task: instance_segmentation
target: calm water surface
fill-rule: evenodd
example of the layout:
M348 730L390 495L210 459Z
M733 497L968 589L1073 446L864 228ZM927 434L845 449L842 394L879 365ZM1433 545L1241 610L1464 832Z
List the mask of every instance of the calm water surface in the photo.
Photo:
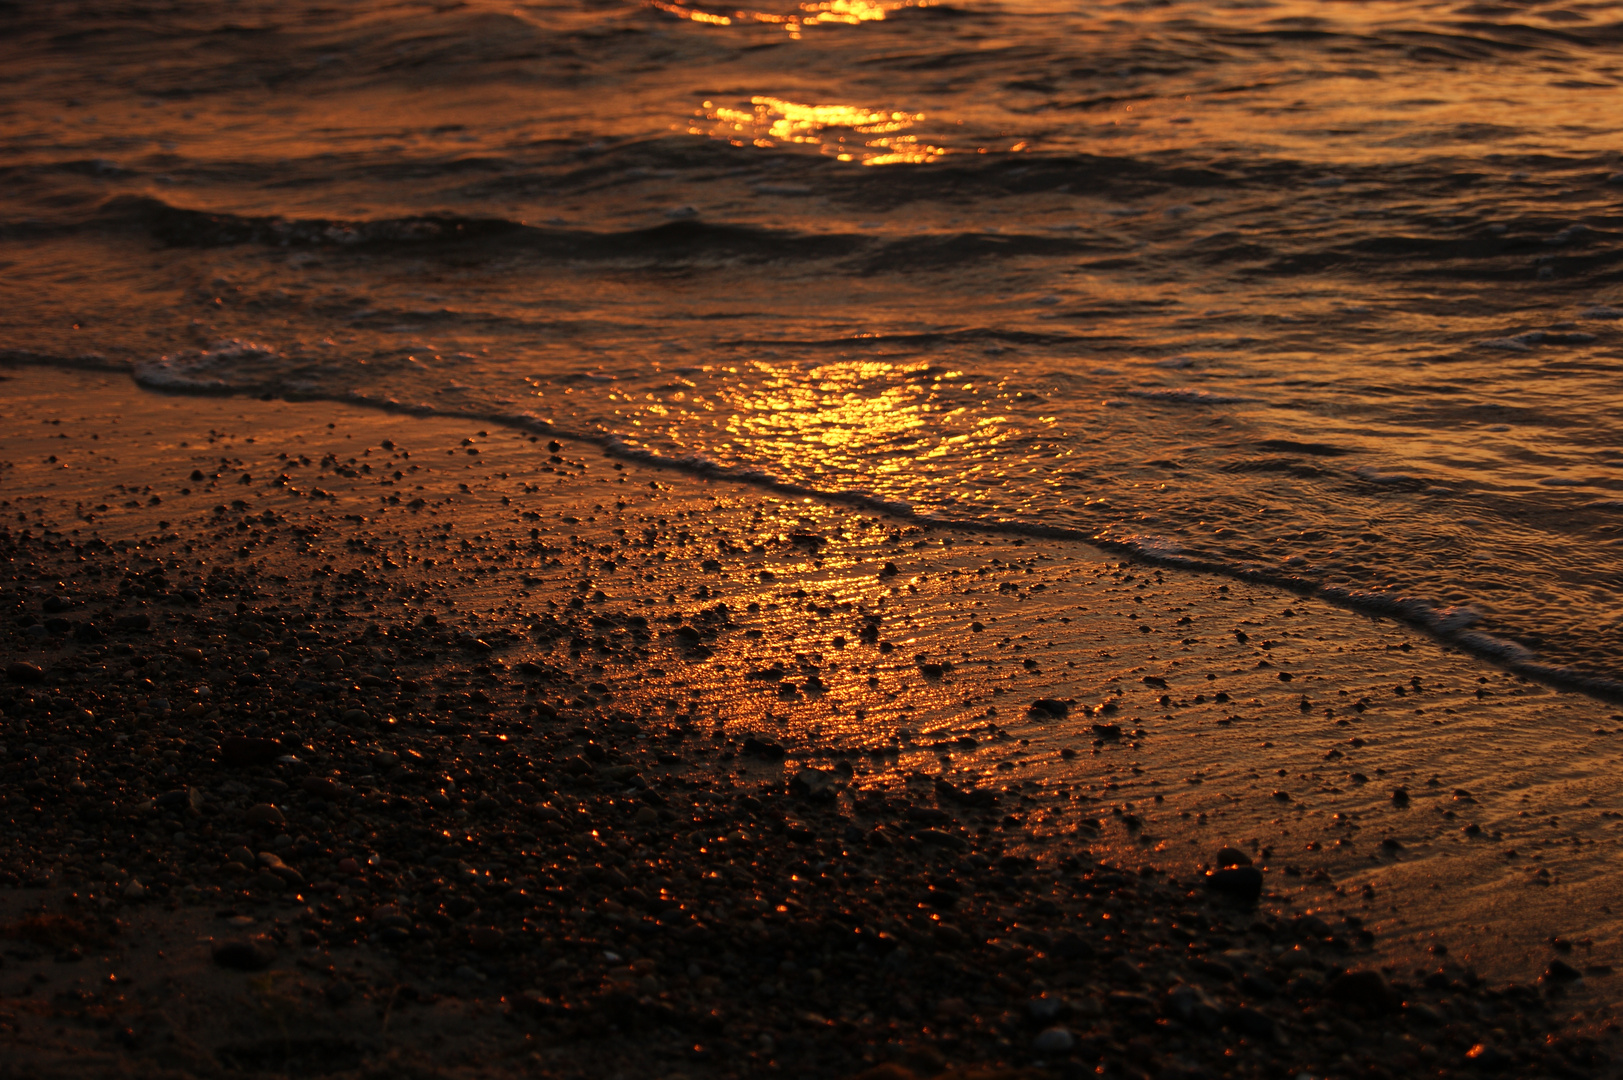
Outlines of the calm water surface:
M0 6L0 343L13 359L126 367L151 387L343 398L490 417L528 416L620 448L768 478L814 493L872 498L922 515L1113 541L1164 557L1295 582L1376 611L1399 612L1504 658L1613 678L1623 669L1623 245L1623 5L1417 2L901 3L835 0L749 9L675 2L216 3L61 3Z

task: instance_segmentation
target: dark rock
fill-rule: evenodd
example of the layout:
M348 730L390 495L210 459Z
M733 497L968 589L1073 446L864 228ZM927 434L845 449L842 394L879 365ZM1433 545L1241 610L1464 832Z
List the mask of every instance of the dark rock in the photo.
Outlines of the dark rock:
M813 768L806 768L799 771L790 781L791 792L804 798L815 801L832 801L836 795L836 782L839 775L832 770L821 770Z
M923 829L914 834L916 839L923 843L944 847L953 850L962 850L967 846L967 842L961 837L955 834L935 829Z
M782 761L786 756L786 752L783 746L777 743L760 740L750 736L745 741L741 751L746 755L772 761Z
M42 681L44 676L43 670L36 665L27 662L17 661L7 665L7 676L10 681L24 683L36 683Z
M955 785L946 779L937 777L934 783L934 788L938 798L960 805L979 808L995 807L998 803L997 794L987 789Z
M1545 981L1553 983L1568 983L1582 978L1582 972L1559 958L1554 958L1550 963L1543 976Z
M230 767L245 767L272 763L284 753L280 743L273 739L263 738L232 737L221 741L221 763Z
M175 809L185 811L196 811L201 810L204 800L203 792L194 788L185 788L170 791L158 796L154 804L161 809Z
M1069 703L1063 700L1048 698L1041 698L1032 702L1028 711L1035 715L1059 719L1065 718L1069 712Z
M1275 1034L1275 1021L1264 1013L1250 1006L1242 1005L1227 1012L1224 1017L1225 1024L1232 1029L1252 1039L1271 1040Z
M1253 862L1252 858L1242 850L1231 846L1226 846L1218 850L1215 856L1215 863L1218 868L1225 868L1237 866L1251 866Z
M268 938L257 936L253 938L231 940L220 943L213 949L213 960L218 965L232 970L245 971L259 971L269 967L275 957L274 945Z
M1397 1006L1400 1002L1380 972L1370 969L1359 969L1340 973L1326 985L1325 993L1328 998L1345 1004L1358 1006L1372 1012L1385 1012Z
M144 612L116 617L115 626L120 631L144 631L150 629L151 619L149 615Z
M1221 1012L1213 999L1198 987L1186 984L1178 984L1169 989L1163 999L1162 1006L1165 1014L1187 1025L1208 1030L1216 1030L1221 1024Z
M1253 866L1241 866L1210 871L1206 876L1206 885L1210 890L1247 903L1254 903L1260 898L1263 885L1263 874Z
M244 815L244 820L251 824L273 826L280 826L285 824L285 817L279 808L272 804L266 803L259 803L249 808Z

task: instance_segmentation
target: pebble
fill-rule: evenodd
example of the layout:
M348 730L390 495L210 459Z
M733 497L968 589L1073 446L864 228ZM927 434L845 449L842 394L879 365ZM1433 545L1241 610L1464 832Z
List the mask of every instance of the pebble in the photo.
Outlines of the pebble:
M1372 1012L1387 1012L1399 1003L1381 972L1369 969L1358 969L1343 972L1332 979L1325 987L1327 997L1345 1004L1356 1005Z
M244 815L244 820L250 824L267 825L282 825L286 820L281 810L273 804L265 803L259 803L249 808Z
M14 661L7 665L7 678L14 682L25 683L36 683L42 680L44 676L43 670L37 665L22 661Z
M1260 898L1264 881L1263 874L1253 866L1237 866L1207 872L1206 883L1210 890L1246 903L1256 903Z
M1559 958L1551 959L1543 977L1547 982L1556 983L1565 983L1572 982L1582 979L1583 975L1581 971Z
M835 771L812 768L806 768L797 772L790 782L791 789L794 793L810 800L819 801L832 801L836 793L836 785L840 777Z
M1037 1053L1047 1055L1059 1055L1068 1054L1076 1047L1076 1039L1072 1032L1063 1026L1053 1026L1042 1031L1033 1040L1032 1047Z
M216 945L213 951L213 960L217 965L233 970L249 972L264 970L275 960L275 947L263 936L256 937L230 940Z

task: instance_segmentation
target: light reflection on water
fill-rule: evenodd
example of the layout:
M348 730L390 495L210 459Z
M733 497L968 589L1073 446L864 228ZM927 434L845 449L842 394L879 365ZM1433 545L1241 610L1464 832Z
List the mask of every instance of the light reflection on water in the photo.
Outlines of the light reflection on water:
M930 0L904 0L898 3L883 3L872 0L825 0L821 2L800 4L798 10L783 14L754 10L735 10L724 13L708 11L698 7L666 0L646 0L650 8L702 25L729 27L738 24L759 24L780 27L793 39L799 40L805 27L823 24L849 25L886 20L889 13L905 8L930 6Z
M932 162L945 153L944 149L920 143L916 136L900 134L914 123L925 119L924 114L877 110L845 105L807 105L759 95L751 97L749 109L718 106L707 100L696 114L710 126L689 126L689 133L722 138L737 146L751 145L767 150L786 143L813 146L841 161L858 161L867 165Z

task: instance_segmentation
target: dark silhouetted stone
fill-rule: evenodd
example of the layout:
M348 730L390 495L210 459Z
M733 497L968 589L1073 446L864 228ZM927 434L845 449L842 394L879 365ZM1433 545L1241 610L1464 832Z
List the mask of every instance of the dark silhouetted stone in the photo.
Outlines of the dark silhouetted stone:
M213 953L214 962L220 966L237 971L260 971L270 966L275 956L274 948L266 938L256 938L225 941L215 947Z
M1260 898L1263 882L1263 874L1253 866L1239 866L1212 871L1207 874L1206 881L1207 887L1217 893L1248 903L1254 903Z

